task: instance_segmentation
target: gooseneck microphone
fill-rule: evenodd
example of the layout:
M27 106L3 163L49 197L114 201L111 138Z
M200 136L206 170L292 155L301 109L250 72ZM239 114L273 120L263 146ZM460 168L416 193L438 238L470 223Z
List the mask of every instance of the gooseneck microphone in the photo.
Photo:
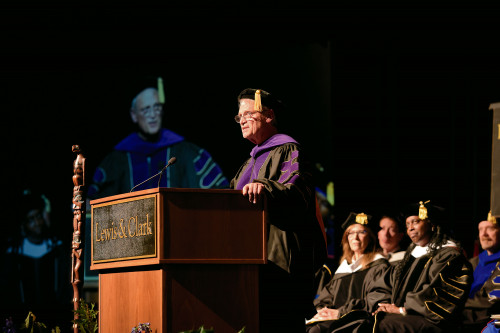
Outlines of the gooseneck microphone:
M161 179L161 176L166 169L170 166L176 162L176 157L171 157L173 158L170 158L167 164L163 167L161 171L145 180L142 182L132 187L132 188L129 193L133 191L136 188L141 185L158 176L160 176L160 178L158 182L158 187L159 187Z
M160 185L161 178L164 172L167 168L168 167L176 162L176 157L172 157L168 162L166 166L160 171L159 178L157 186L158 188Z

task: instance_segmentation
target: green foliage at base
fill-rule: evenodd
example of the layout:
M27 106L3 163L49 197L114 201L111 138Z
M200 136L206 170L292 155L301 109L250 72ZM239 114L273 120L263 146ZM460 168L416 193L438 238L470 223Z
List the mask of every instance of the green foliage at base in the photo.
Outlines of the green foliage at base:
M182 331L178 333L214 333L214 329L213 328L209 329L205 329L204 326L201 326L201 327L195 330Z
M28 314L27 319L26 317L25 322L20 329L20 332L39 333L59 333L61 332L60 328L56 326L56 327L52 329L48 329L46 325L40 322L36 322L36 316L30 311Z
M84 299L80 299L78 309L72 311L78 315L78 319L72 321L73 323L78 325L78 329L80 333L94 333L98 331L98 311L94 310L95 304L91 302L90 308L88 303L86 303Z

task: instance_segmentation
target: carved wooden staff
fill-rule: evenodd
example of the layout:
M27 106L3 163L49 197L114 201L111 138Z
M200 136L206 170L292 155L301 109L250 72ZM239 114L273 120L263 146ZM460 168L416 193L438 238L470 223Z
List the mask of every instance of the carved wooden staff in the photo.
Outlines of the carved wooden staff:
M84 190L85 180L84 176L85 162L84 156L80 153L80 149L78 145L72 146L72 152L78 153L73 166L74 175L72 176L74 185L73 192L73 228L72 253L72 266L71 283L73 287L74 295L73 300L75 312L79 306L81 284L80 275L80 270L83 260L83 246L81 230L83 230L83 221L82 216L85 217L85 203ZM73 325L74 333L78 333L78 326L76 323ZM74 320L79 319L76 311L74 314Z

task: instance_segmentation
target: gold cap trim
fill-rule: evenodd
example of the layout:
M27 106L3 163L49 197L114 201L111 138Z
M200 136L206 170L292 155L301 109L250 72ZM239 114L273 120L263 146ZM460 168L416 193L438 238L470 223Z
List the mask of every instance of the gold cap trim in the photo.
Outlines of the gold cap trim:
M497 221L494 215L493 217L491 214L491 210L488 214L487 221L491 222L492 224L497 225Z
M366 214L362 213L356 215L356 218L355 222L359 224L365 225L368 224L368 219Z
M425 202L421 201L419 202L420 206L419 207L419 213L418 215L419 219L424 220L428 218L428 212L426 206L425 208L425 204L429 203L431 201L429 200L424 203Z

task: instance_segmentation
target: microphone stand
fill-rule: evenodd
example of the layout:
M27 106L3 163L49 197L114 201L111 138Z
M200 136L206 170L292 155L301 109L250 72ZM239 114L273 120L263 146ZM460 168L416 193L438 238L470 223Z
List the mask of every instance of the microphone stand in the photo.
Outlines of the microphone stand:
M165 167L163 167L161 171L138 184L133 187L132 188L129 193L130 193L136 188L141 185L158 176L160 176L160 180L158 182L158 187L159 187L161 179L161 176L163 173L168 167L176 162L176 157L172 157L169 161Z

